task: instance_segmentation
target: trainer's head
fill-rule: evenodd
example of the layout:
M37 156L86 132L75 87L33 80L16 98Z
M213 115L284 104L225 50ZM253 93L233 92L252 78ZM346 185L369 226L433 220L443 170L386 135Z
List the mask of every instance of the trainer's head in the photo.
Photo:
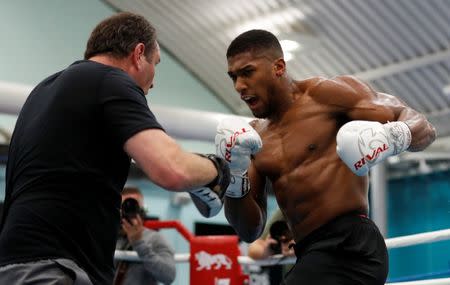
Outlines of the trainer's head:
M153 82L155 71L155 65L159 63L160 59L160 53L159 46L156 39L156 29L143 17L134 13L123 12L114 15L104 20L97 25L92 32L88 41L84 55L85 59L97 60L101 62L105 63L105 58L109 59L106 63L113 63L127 72L146 93L153 87Z
M281 81L280 80L286 72L286 67L281 46L277 38L270 32L263 30L251 30L241 34L232 41L227 50L228 73L234 84L236 91L241 95L241 99L246 102L253 114L257 117L266 117L271 114L271 101L276 90Z

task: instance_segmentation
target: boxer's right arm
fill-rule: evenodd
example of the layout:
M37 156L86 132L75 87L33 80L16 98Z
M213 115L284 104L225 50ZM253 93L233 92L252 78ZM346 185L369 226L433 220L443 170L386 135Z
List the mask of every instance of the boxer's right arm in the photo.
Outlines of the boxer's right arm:
M174 191L183 191L195 189L207 185L217 177L218 172L215 166L211 160L192 153L183 151L179 145L169 136L163 131L159 129L147 129L135 134L126 141L124 148L127 153L139 166L152 182L166 189Z
M236 198L226 197L224 205L225 215L228 221L233 227L242 240L249 243L255 241L263 232L267 217L267 193L265 189L265 179L259 175L254 166L251 163L248 171L250 190L248 194L241 198Z
M260 177L252 163L251 156L257 153L262 147L262 141L258 133L245 120L235 117L231 117L222 120L217 127L217 131L215 139L217 156L224 158L228 163L230 168L231 180L225 194L225 214L227 219L242 239L248 243L259 237L264 227L266 218L266 202L267 198L264 189L265 180Z

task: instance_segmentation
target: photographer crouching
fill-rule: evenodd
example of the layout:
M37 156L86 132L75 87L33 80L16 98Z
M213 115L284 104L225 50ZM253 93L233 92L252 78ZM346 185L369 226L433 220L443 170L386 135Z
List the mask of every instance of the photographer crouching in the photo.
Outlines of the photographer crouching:
M282 254L284 257L295 256L293 246L294 242L292 234L279 208L272 216L266 225L263 233L260 238L249 245L248 252L248 256L256 260L265 259L273 255ZM275 266L263 267L263 271L268 274L267 278L263 278L263 280L258 280L258 284L264 284L277 285L281 284L283 277L292 266L293 265L273 265Z
M169 245L161 234L156 231L145 228L143 224L145 219L146 213L144 209L144 199L142 194L138 188L134 187L125 187L122 192L121 220L122 224L116 246L117 250L134 250L144 262L134 262L122 261L116 262L116 270L113 285L144 284L155 285L159 282L166 284L172 283L175 278L176 273L174 255L174 251Z

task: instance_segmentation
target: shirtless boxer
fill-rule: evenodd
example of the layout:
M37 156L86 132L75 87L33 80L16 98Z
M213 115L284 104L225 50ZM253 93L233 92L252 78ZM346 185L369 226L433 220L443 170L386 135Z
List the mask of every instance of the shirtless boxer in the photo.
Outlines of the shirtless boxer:
M274 34L261 30L251 30L240 35L232 41L227 51L228 72L236 90L258 120L252 122L253 129L245 122L235 119L223 121L219 124L216 137L217 154L228 160L233 177L225 197L225 213L228 220L243 240L251 242L260 236L265 226L267 195L264 188L266 178L270 179L278 203L294 235L297 263L286 277L286 284L318 285L346 284L384 284L388 273L388 255L384 240L377 227L368 217L368 172L371 166L403 151L421 151L433 142L436 135L434 127L426 120L425 116L412 109L395 97L374 91L370 86L351 76L340 76L329 79L318 76L297 82L288 75L280 44Z

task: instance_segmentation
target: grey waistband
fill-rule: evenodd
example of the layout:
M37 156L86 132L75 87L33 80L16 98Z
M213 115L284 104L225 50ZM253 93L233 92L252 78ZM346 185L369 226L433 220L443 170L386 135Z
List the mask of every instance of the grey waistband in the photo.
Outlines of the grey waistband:
M79 267L76 263L71 260L61 258L59 259L51 259L35 261L23 263L10 264L2 267L0 267L0 284L48 284L57 285L62 284L85 285L93 285L86 272Z

